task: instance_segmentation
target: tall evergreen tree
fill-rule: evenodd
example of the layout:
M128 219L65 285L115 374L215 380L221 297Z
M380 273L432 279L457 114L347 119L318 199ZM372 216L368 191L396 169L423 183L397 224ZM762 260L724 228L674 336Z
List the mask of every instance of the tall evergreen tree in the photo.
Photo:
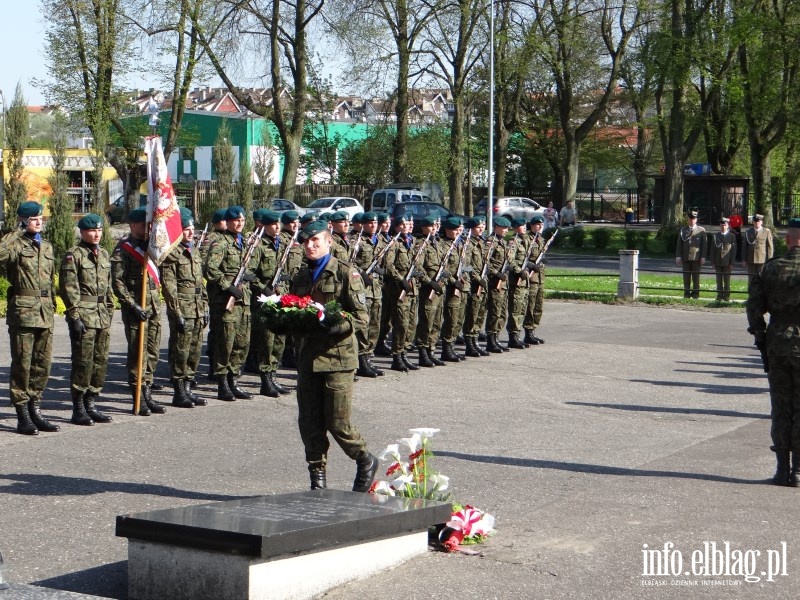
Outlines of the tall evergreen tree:
M5 159L9 174L8 182L4 184L5 189L6 213L5 228L6 232L13 230L16 226L16 213L19 205L27 200L27 193L23 179L23 154L28 145L29 139L29 118L26 101L23 94L22 86L18 83L14 98L6 114L6 137L7 155Z
M45 236L53 245L56 265L60 265L68 249L75 244L75 226L72 216L74 207L72 198L68 195L68 177L65 170L68 129L68 120L64 114L56 112L53 123L52 139L50 149L53 160L53 169L49 179L52 191L49 201L49 216Z

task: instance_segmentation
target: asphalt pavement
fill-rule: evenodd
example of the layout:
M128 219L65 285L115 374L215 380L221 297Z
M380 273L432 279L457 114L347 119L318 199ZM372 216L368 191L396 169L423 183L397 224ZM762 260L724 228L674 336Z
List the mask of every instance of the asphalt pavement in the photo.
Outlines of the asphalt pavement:
M766 378L741 313L548 301L540 330L545 345L408 374L388 371L386 377L356 383L353 418L375 453L419 426L441 428L434 442L436 469L450 478L454 498L489 511L496 517L497 533L473 556L432 552L371 578L332 589L325 598L350 600L367 597L511 599L628 598L800 598L799 490L767 485L774 468L769 435L769 401ZM0 495L0 545L10 582L113 598L126 598L126 540L114 536L115 517L120 514L307 489L307 474L297 428L295 395L224 403L214 399L215 387L202 378L198 392L210 398L208 406L147 417L132 417L124 372L124 338L118 313L114 320L108 383L99 406L115 417L113 423L84 428L70 424L68 336L64 321L57 319L53 372L42 409L62 426L61 432L30 437L16 434L12 408L0 407ZM355 467L335 445L330 453L329 487L349 490ZM7 333L0 333L0 385L7 386L9 357ZM257 392L257 377L246 375L243 385ZM280 381L292 384L294 375L282 369ZM155 395L168 402L168 389Z

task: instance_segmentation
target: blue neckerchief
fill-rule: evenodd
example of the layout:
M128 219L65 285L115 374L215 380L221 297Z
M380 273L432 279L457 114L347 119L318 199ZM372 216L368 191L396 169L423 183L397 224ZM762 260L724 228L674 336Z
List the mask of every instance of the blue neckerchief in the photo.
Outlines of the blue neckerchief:
M41 246L41 234L37 232L37 233L32 234L28 233L24 234L38 247Z
M392 235L388 232L382 232L383 237L384 235L384 240L388 242L389 241L392 239Z
M187 250L191 253L192 251L193 245L194 244L190 241L186 242L181 242L181 245Z
M243 245L243 241L242 234L237 232L236 237L236 242L235 242L238 249L242 249Z
M307 261L312 274L312 283L316 283L321 273L330 260L331 256L332 255L328 254L319 259Z
M378 234L376 233L370 237L370 241L373 246L374 246L377 244L378 240Z
M411 248L413 244L413 238L412 236L408 234L404 234L404 240L403 242L407 249L411 249Z
M276 237L273 241L274 250L277 252L280 248L280 241L279 237Z

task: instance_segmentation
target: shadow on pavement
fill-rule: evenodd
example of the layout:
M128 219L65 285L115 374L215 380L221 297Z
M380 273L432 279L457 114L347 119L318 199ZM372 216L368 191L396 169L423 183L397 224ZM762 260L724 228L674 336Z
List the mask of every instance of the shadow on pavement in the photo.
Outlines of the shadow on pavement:
M693 388L702 393L741 395L746 395L766 393L768 390L763 387L733 386L710 385L712 386L703 385L691 382L685 382L661 380L633 379L628 380L634 383L644 383L659 386Z
M569 401L564 404L583 406L587 406L601 408L607 408L626 411L647 412L672 413L683 414L697 414L730 417L738 417L754 419L770 419L770 414L749 413L731 410L717 409L707 409L676 407L666 407L622 404L595 403L574 401Z
M120 561L47 579L32 582L33 585L59 590L122 600L127 599L127 561Z

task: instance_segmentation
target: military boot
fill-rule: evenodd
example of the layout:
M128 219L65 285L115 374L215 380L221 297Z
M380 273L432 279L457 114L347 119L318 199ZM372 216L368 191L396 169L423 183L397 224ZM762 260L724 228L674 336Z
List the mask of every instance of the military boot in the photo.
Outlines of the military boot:
M31 419L28 407L29 401L28 403L16 404L14 406L18 417L17 432L24 435L38 435L38 429L31 420Z
M309 465L310 483L310 490L324 489L327 487L326 482L326 468L323 466L315 466Z
M149 409L151 413L156 414L163 414L166 412L166 408L153 399L151 391L151 384L144 383L142 387L142 397L144 400L144 402Z
M174 393L172 401L173 406L181 408L193 408L194 404L188 396L187 396L184 384L182 380L177 380L173 382Z
M798 473L800 473L800 453L796 452L791 452L791 471L789 477L789 485L792 487L798 487Z
M433 368L435 365L428 356L426 347L420 346L418 349L418 363L420 367Z
M193 380L184 380L184 384L186 391L187 395L192 401L196 406L206 406L208 403L206 399L201 397L197 394L193 392Z
M367 361L369 365L376 373L379 377L385 375L385 372L379 368L375 366L372 362L372 357L368 355L367 357Z
M359 355L358 360L359 365L355 375L362 377L375 378L379 376L370 366L368 362L368 357L365 355Z
M218 399L224 401L235 401L236 399L233 394L229 387L228 382L226 375L217 376L218 390Z
M508 347L515 349L524 349L527 347L523 342L519 340L519 336L517 332L509 332L509 338Z
M538 345L539 343L534 335L534 329L525 329L525 335L523 341L523 343L530 345Z
M486 350L491 353L503 353L503 348L498 344L497 339L497 334L493 333L487 333L487 339Z
M787 450L775 449L777 465L776 471L773 477L772 481L775 485L782 486L790 486L790 451Z
M83 403L87 414L95 423L107 423L112 422L112 417L104 414L97 409L95 405L95 401L98 395L86 392L83 397Z
M374 480L379 463L378 458L368 452L364 452L364 456L356 459L357 467L356 475L354 481L352 491L365 493L369 490Z
M544 344L545 342L545 340L539 337L534 334L533 336L533 340L534 338L536 344ZM536 332L531 332L534 333Z
M442 344L441 360L448 362L461 362L457 355L454 351L452 342L443 341Z
M39 431L52 432L60 431L60 426L49 421L45 418L41 412L40 405L40 401L36 399L31 399L28 404L29 414L33 423Z
M484 347L480 345L479 339L476 337L472 337L474 345L475 348L482 357L490 356L490 354Z
M271 381L273 385L278 392L283 395L287 395L291 393L290 389L280 384L276 379L276 372L271 370L268 374Z
M432 363L436 366L445 366L448 364L440 360L436 356L434 350L430 348L426 348L427 356Z
M374 351L375 355L380 356L387 357L392 356L391 348L387 345L385 340L385 336L380 336L377 341L376 346Z
M87 414L83 399L83 393L73 390L72 394L73 411L70 423L83 426L90 426L94 425L93 419Z
M417 365L415 365L409 361L407 357L405 351L400 354L402 360L405 364L408 370L419 370L420 367Z
M280 392L276 389L270 376L270 373L266 372L261 372L260 374L261 386L259 392L260 394L268 397L275 398L280 397Z
M467 357L481 357L482 355L476 347L476 340L470 336L465 338L466 349L465 353Z
M235 398L242 399L252 399L252 394L248 393L238 386L238 382L233 373L228 373L227 378L228 385L230 390Z
M139 409L138 416L150 416L151 412L148 406L144 401L144 385L142 388L139 399L140 401L139 405ZM136 396L136 387L132 385L131 390L133 401L133 405L135 408Z
M402 358L401 353L397 353L392 355L393 360L390 369L401 372L408 372L408 368Z

